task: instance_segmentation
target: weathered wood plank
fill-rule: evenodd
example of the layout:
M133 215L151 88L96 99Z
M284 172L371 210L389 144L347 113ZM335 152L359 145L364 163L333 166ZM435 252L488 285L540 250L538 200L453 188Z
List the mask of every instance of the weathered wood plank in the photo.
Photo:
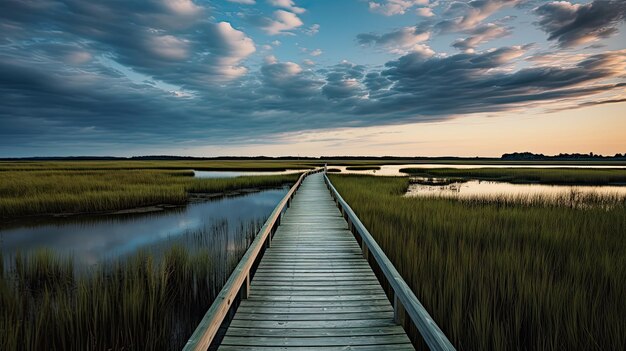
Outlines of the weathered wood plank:
M389 301L381 296L377 299L368 299L346 300L340 301L334 300L290 301L257 300L251 300L249 299L242 302L241 306L262 307L266 306L288 308L293 308L300 307L304 308L309 307L347 307L367 305L368 306L390 306Z
M357 320L308 321L253 321L234 318L229 327L262 328L269 328L273 329L280 328L295 328L299 329L320 328L340 328L377 327L393 326L397 325L394 321L388 318L379 319Z
M308 347L303 346L301 347L295 347L285 346L281 347L271 346L266 347L262 346L243 346L239 345L235 346L225 345L219 348L220 350L227 351L288 351L348 351L407 351L414 350L413 346L409 343L405 344L385 345L372 345L362 346L358 345L354 346L334 346L322 347L318 346Z
M261 277L265 276L273 278L286 277L314 278L316 277L324 279L329 279L341 277L360 278L366 278L375 277L375 275L371 272L348 273L344 272L322 273L307 272L291 273L273 273L257 272L254 277Z
M299 293L289 290L280 291L274 290L269 290L261 291L257 292L253 290L250 294L251 297L285 297L289 296L294 297L328 297L333 298L340 297L347 297L356 295L358 296L366 294L376 295L377 294L383 296L384 294L383 292L378 290L372 289L365 289L353 290L345 290L337 291L339 290L329 291L321 291L299 292Z
M406 332L399 326L394 326L390 327L371 327L349 328L317 328L295 329L286 329L288 328L278 329L246 328L230 327L226 335L233 336L248 336L271 337L282 337L286 336L295 337L322 337L345 336L363 336L386 335L402 335Z
M252 288L268 286L270 287L274 286L287 287L295 286L306 287L319 287L336 285L345 286L372 285L378 285L378 281L374 279L368 280L336 280L328 281L330 280L322 281L296 280L288 280L278 283L272 280L256 281L252 284Z
M268 314L312 314L335 313L348 313L371 312L393 312L391 305L385 305L351 306L336 306L328 307L330 306L310 307L287 307L274 305L268 306L254 306L246 305L238 307L238 311L245 313Z
M309 347L344 346L392 345L399 344L405 344L409 341L406 335L392 334L394 335L354 336L312 337L265 337L231 336L227 335L223 340L222 345L245 346L294 346L298 347L302 346Z
M237 318L243 320L277 321L282 321L286 322L293 321L328 321L339 320L343 321L354 320L364 320L393 318L393 311L381 312L344 313L333 313L311 314L263 314L247 313L243 311L237 311Z
M329 302L342 301L363 301L374 300L387 299L387 295L383 294L367 294L365 295L353 295L325 296L311 296L293 295L275 296L263 295L259 296L255 296L254 301L281 301L285 302L289 301L296 302L309 301L307 302L318 301L325 301Z
M269 281L257 282L251 285L252 289L268 290L281 289L286 289L308 291L314 290L313 288L320 288L315 290L332 290L332 286L340 286L337 290L361 288L371 289L373 287L379 287L378 282L374 280L366 281L356 280L352 281L348 280L336 281L318 281L296 280L294 281L289 281L273 282Z

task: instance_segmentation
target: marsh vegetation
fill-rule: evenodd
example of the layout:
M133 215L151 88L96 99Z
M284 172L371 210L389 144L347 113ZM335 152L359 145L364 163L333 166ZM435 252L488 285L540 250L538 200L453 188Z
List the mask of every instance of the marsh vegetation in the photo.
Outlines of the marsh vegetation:
M555 200L542 196L500 196L451 199L436 197L405 197L411 178L331 175L332 182L354 209L430 313L459 350L495 350L626 349L626 331L624 325L626 286L626 202L623 197L573 195ZM236 222L189 230L177 238L96 264L83 271L77 258L50 249L0 256L0 349L180 349L206 311L262 223L261 219L250 222ZM198 193L222 194L243 189L273 187L293 183L300 174L248 176L223 179L195 179L192 169L235 171L282 170L316 166L309 162L176 161L0 162L0 222L30 215L100 213L166 204L184 206ZM578 184L623 184L626 180L626 170L508 168L484 170L419 168L406 171L441 185L441 179L467 182L477 179L515 183ZM386 174L386 167L397 173L406 165L378 166L383 163L361 161L330 169Z
M167 247L141 250L127 257L109 261L77 274L73 258L45 249L24 255L19 254L7 263L0 257L0 350L34 350L49 349L72 350L173 350L182 348L249 245L263 222L255 221L236 225L239 235L231 236L226 222L188 233Z
M113 170L51 170L29 171L1 171L2 180L0 184L0 218L9 218L30 215L89 213L114 211L161 204L182 205L188 202L190 193L223 193L246 188L273 187L295 182L299 174L274 175L270 176L254 176L219 179L193 178L193 171L174 171L147 169Z
M463 178L507 182L520 184L533 183L560 185L606 185L615 184L626 185L626 169L606 169L584 168L468 168L463 169L457 168L436 168L432 169L424 168L404 168L399 171L410 175L431 178Z
M408 177L385 177L330 175L331 179L339 191L367 227L438 324L459 350L614 350L626 348L626 330L623 321L626 309L623 299L626 292L626 206L575 208L563 206L524 205L505 201L459 201L452 199L403 197L409 185Z
M127 213L118 217L85 215L161 204L184 205L199 193L222 194L254 188L273 188L294 182L300 174L240 177L225 179L194 179L192 171L181 169L154 169L144 163L142 168L124 168L113 162L99 162L91 164L77 163L16 165L0 171L0 215L3 225L20 225L23 230L8 234L19 244L7 252L1 245L9 239L0 237L0 350L39 349L83 350L87 349L142 350L169 350L182 348L261 226L267 213L259 216L259 211L229 215L220 220L211 213L200 213L201 218L181 218L182 209L167 211L168 215L177 219L176 228L184 231L171 236L155 225L164 226L155 216ZM62 242L70 237L48 238L40 235L42 249L26 248L26 242L34 236L12 234L29 233L41 226L39 218L18 219L21 215L82 214L67 218L68 224L83 233L72 233L69 247L84 241L89 248L102 244L101 252L117 247L125 250L86 265L82 256L86 250L71 254L48 244L58 240ZM50 223L60 231L67 229L64 218L41 219L42 223ZM287 191L278 188L236 198L237 201L272 191L272 199ZM111 227L117 225L106 240L96 231ZM121 232L119 226L127 222L131 225ZM261 213L269 206L272 211L274 204L263 204ZM136 235L129 231L133 228L143 232ZM195 203L188 208L204 207ZM5 229L0 235L8 235Z

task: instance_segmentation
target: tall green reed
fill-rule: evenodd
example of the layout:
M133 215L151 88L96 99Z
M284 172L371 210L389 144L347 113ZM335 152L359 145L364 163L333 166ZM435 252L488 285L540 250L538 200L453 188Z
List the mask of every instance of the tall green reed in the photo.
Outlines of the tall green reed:
M16 254L9 263L0 256L0 261L4 266L0 273L0 350L36 350L47 349L80 350L169 350L182 348L249 245L262 223L258 220L250 223L237 224L235 230L229 230L229 223L222 222L197 232L190 232L157 250L143 250L124 258L107 261L85 272L77 272L73 265L73 259L56 254L48 249L26 254Z
M408 186L408 178L331 175L332 181L372 234L438 324L459 350L621 350L626 348L626 306L623 302L626 289L626 207L598 208L537 207L508 203L495 204L484 202L465 203L450 199L408 198L403 196Z

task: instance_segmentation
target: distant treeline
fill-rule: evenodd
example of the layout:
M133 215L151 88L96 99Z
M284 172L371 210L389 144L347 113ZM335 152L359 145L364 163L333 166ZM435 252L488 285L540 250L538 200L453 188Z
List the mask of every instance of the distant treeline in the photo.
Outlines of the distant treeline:
M573 153L571 154L563 153L553 156L528 152L515 152L503 154L500 158L494 157L456 157L452 156L436 157L430 157L418 156L410 157L388 156L322 156L318 157L286 156L275 157L263 156L229 156L207 157L155 155L124 157L106 156L63 156L41 157L0 158L1 161L53 161L57 160L64 161L98 161L115 160L119 161L128 160L148 160L152 161L165 160L260 160L275 160L279 161L284 160L320 161L343 160L366 160L401 161L405 160L418 161L463 161L467 160L476 161L540 161L544 160L548 161L552 160L587 161L601 160L606 161L626 161L626 153L622 154L618 153L612 156L607 156L591 153L587 154Z
M531 161L554 160L578 160L582 161L605 160L617 160L621 161L626 160L626 153L622 154L618 153L612 156L605 156L591 152L587 154L575 153L569 154L565 153L561 153L557 155L551 155L537 154L529 152L517 152L513 153L502 154L501 160L524 161Z

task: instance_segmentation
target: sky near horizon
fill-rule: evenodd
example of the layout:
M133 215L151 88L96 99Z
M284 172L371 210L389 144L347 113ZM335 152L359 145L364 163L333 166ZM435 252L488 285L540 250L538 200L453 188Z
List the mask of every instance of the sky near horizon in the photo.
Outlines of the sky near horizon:
M126 156L156 154L203 156L236 155L297 155L498 156L504 152L525 151L549 154L572 152L610 154L626 153L626 0L563 1L515 0L220 0L0 0L0 157L91 155Z

